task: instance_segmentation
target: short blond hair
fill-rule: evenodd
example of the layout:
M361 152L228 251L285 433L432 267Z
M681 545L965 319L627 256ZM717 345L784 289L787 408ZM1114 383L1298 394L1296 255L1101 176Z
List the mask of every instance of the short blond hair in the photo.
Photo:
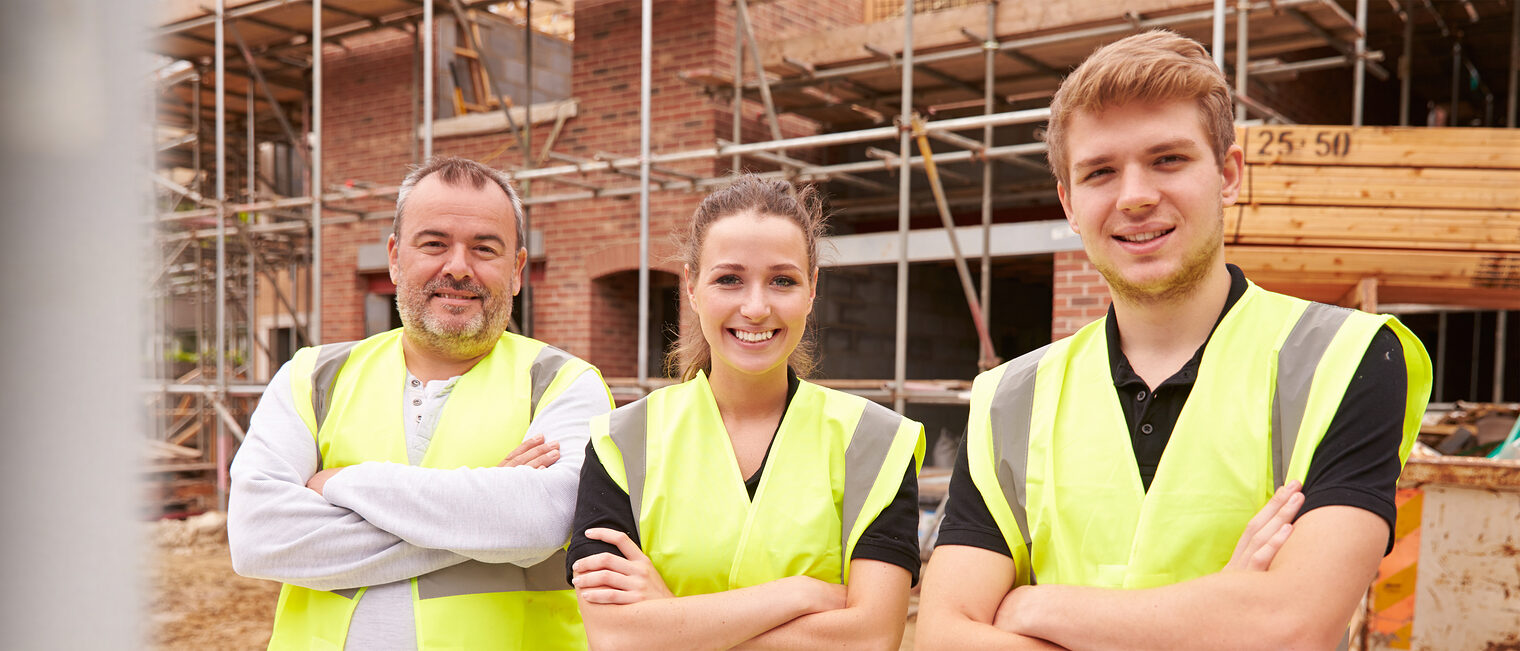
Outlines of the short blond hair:
M1225 78L1204 47L1193 39L1165 30L1155 30L1130 36L1099 48L1062 82L1051 103L1049 124L1045 135L1050 166L1060 185L1070 188L1069 163L1066 149L1067 129L1072 118L1077 112L1097 113L1109 108L1133 102L1161 102L1179 99L1192 99L1197 101L1216 162L1222 164L1225 153L1235 142L1231 93Z

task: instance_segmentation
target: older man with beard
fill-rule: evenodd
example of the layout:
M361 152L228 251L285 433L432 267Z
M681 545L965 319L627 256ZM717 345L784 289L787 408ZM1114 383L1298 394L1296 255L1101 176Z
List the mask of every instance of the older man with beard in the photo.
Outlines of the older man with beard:
M610 410L611 398L595 367L541 342L504 332L527 258L521 203L505 175L470 160L450 157L432 160L406 177L399 191L394 230L386 245L403 328L356 341L303 349L275 375L252 418L249 434L233 463L228 532L235 569L242 575L283 581L270 649L578 648L586 645L574 597L561 571L590 417Z

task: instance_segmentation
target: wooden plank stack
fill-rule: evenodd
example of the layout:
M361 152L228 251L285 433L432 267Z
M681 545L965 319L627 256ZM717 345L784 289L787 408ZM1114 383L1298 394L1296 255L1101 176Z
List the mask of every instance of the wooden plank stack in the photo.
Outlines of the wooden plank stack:
M1417 303L1520 310L1520 129L1368 127L1285 125L1239 128L1236 141L1245 149L1246 172L1238 205L1225 211L1226 257L1265 287L1323 301L1374 309L1377 303Z

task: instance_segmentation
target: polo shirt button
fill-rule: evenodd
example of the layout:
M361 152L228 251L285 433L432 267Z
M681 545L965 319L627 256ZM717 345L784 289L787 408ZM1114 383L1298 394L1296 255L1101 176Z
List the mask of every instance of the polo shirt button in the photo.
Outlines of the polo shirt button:
M1140 430L1143 435L1149 435L1153 433L1153 428L1150 423L1146 423L1141 426Z
M1139 390L1136 395L1136 401L1144 401L1147 396L1147 392L1144 390Z
M420 406L422 402L420 399L414 399L411 403L415 406Z
M412 379L414 380L411 380L411 386L415 387L420 386L420 381L416 379Z

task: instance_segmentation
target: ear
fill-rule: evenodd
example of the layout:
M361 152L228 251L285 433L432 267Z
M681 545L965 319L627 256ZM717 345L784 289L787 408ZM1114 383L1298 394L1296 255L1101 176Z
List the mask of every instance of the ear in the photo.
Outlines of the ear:
M393 232L387 239L388 270L390 279L393 284L399 284L400 272L398 254L398 241L396 236Z
M1064 213L1071 229L1080 235L1080 231L1071 206L1070 197L1069 192L1064 184L1058 182L1057 187L1058 197Z
M1234 144L1227 150L1221 163L1221 172L1223 181L1221 189L1221 195L1222 207L1233 206L1238 200L1243 177L1243 151L1240 145Z
M695 295L694 286L694 282L689 264L683 264L683 274L682 272L683 285L688 303L694 313L696 310Z
M819 268L815 266L812 271L810 282L810 310L812 302L816 300L818 282L819 272Z
M514 264L514 270L512 278L512 295L516 296L520 292L524 270L528 261L528 251L524 248L519 248L516 253Z

